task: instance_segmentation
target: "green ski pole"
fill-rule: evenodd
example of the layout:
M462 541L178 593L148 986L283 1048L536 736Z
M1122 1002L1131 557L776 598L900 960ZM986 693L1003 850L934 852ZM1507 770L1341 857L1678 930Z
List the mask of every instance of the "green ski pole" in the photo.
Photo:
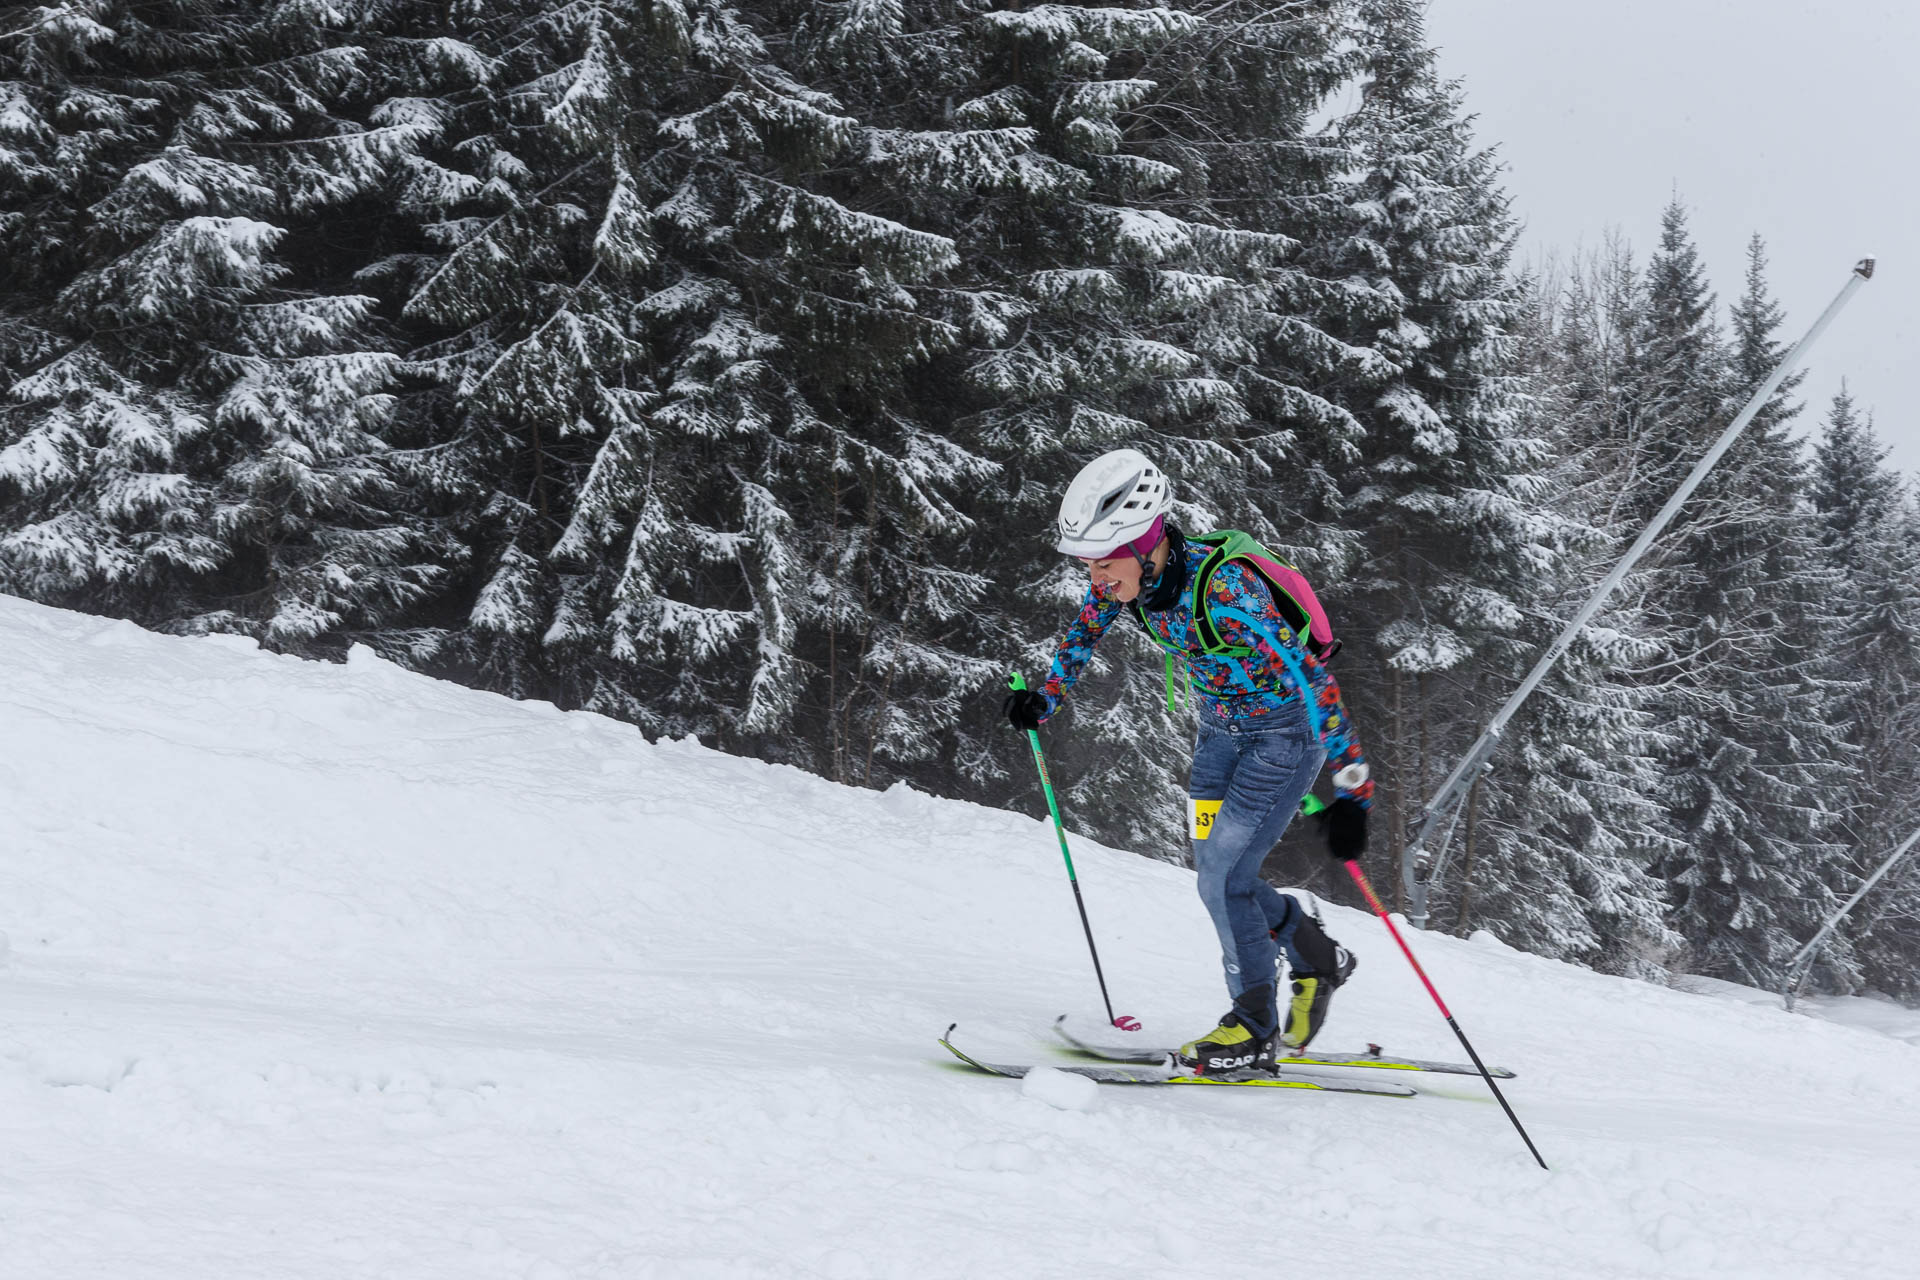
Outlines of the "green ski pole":
M1068 844L1059 808L1045 763L1043 751L1037 729L1027 731L1039 776L1048 805L1092 959L1093 964L1110 1024L1125 1030L1139 1030L1140 1023L1132 1017L1118 1018L1114 1014ZM1015 691L1026 690L1028 686L1020 673L1013 672L1008 686Z

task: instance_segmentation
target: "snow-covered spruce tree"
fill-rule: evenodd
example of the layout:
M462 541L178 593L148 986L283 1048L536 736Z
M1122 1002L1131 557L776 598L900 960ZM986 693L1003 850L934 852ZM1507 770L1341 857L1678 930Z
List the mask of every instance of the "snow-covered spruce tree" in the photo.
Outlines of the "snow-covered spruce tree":
M662 119L663 150L649 171L658 190L657 221L682 270L673 287L707 292L669 316L672 378L656 420L698 442L728 423L742 440L735 481L750 482L737 506L746 517L761 663L736 728L768 752L797 715L813 760L839 778L872 783L936 759L959 708L955 689L981 677L981 665L941 644L933 632L967 610L980 584L940 549L968 527L951 502L954 489L979 482L992 468L910 420L902 384L917 363L959 341L955 326L921 307L929 283L958 262L951 240L867 211L844 197L879 185L859 124L830 99L775 70L757 36L735 19L733 59L754 71L747 88L734 81L723 98ZM673 644L679 640L662 617L652 631ZM711 455L702 447L684 457L695 464Z
M418 637L385 631L426 596L456 552L397 488L387 454L397 360L367 323L372 299L342 288L329 236L353 238L390 173L434 130L433 112L401 96L343 29L357 16L307 5L74 3L15 13L0 54L0 323L7 335L0 426L0 571L9 590L54 603L120 614L154 627L250 634L278 648L312 652L352 635L402 647Z
M1911 1001L1920 999L1920 866L1910 853L1881 883L1859 910L1862 917L1849 926L1868 985ZM1920 822L1920 755L1911 745L1920 741L1920 698L1888 703L1887 713L1898 712L1890 721L1889 735L1907 746L1896 777L1891 769L1882 780L1903 799L1905 830L1890 839L1904 840ZM1906 575L1898 587L1889 580L1889 603L1899 598L1903 608L1911 609L1911 587L1920 580L1920 488L1909 482L1899 522L1904 530L1898 564L1906 567ZM1920 686L1920 662L1910 655L1903 687L1910 691ZM1920 628L1906 631L1916 650L1920 650ZM1874 867L1891 849L1884 847L1871 852Z
M409 344L410 370L423 384L402 406L421 433L445 442L421 461L421 483L445 502L462 537L474 550L474 578L457 593L470 604L444 657L457 673L504 692L639 717L606 650L604 602L594 599L591 574L558 572L548 559L602 440L615 439L653 400L648 354L638 340L635 281L654 259L651 229L630 187L619 187L613 164L593 138L590 115L624 84L608 39L621 28L597 6L491 3L456 12L444 30L474 52L475 83L445 100L446 128L437 145L416 159L396 193L395 208L413 231L360 275L398 314ZM555 123L564 108L572 130Z
M1574 362L1578 399L1588 407L1575 429L1590 453L1605 501L1593 523L1625 546L1664 503L1723 423L1731 376L1715 313L1717 303L1687 229L1685 208L1676 196L1662 212L1662 237L1644 272L1637 270L1624 243L1610 242L1590 274L1583 308L1587 359ZM1690 603L1700 584L1679 533L1671 530L1621 595L1635 641L1656 645L1655 653L1641 653L1631 678L1642 693L1638 704L1652 719L1649 749L1658 778L1643 794L1662 812L1639 832L1650 870L1671 894L1669 859L1681 853L1682 825L1674 816L1671 777L1682 673L1690 658L1695 616ZM1660 961L1688 965L1683 945ZM1708 685L1713 677L1695 669L1693 682Z
M955 327L922 307L927 283L956 262L951 242L841 201L873 164L861 123L781 68L739 12L719 4L533 9L475 35L496 61L495 87L472 113L472 133L437 161L454 177L423 185L441 252L392 265L409 280L408 316L441 331L420 351L455 387L463 448L449 452L447 485L487 493L486 577L477 590L472 655L486 680L629 717L653 732L695 732L854 780L875 780L874 757L928 761L955 709L950 672L969 661L905 629L965 612L978 585L931 546L965 529L950 492L991 472L980 460L912 424L902 407L903 381L920 360L957 342Z
M1858 752L1858 782L1842 824L1852 878L1833 887L1848 893L1920 824L1920 696L1920 560L1911 536L1911 508L1899 476L1885 466L1888 453L1844 386L1833 403L1815 453L1811 490L1825 557L1839 578L1832 597L1843 620L1827 642L1827 654L1840 673L1854 682L1833 708L1833 721ZM1910 997L1920 991L1920 929L1920 878L1909 871L1881 887L1845 930L1867 984ZM1824 963L1815 979L1833 982Z
M1832 837L1855 779L1836 714L1849 688L1824 661L1822 640L1840 625L1829 609L1836 582L1818 554L1799 445L1790 437L1792 378L1771 399L1683 511L1663 561L1670 580L1660 606L1684 639L1661 697L1668 802L1681 847L1658 864L1672 894L1671 925L1689 941L1695 968L1719 976L1765 986L1837 903L1832 891L1843 849ZM1750 245L1745 290L1732 312L1732 342L1725 362L1729 410L1745 401L1785 354L1775 337L1782 315L1765 288L1763 249L1757 237ZM1656 274L1650 294L1655 324L1687 312ZM1838 969L1848 968L1843 947L1831 953ZM1718 415L1701 426L1719 427Z
M976 716L954 739L983 798L1026 805L1036 794L1023 741L997 721L1006 664L1037 674L1085 586L1084 572L1052 552L1048 533L1060 489L1083 462L1116 444L1138 444L1173 471L1187 528L1238 522L1288 546L1271 516L1301 509L1320 496L1302 488L1266 494L1284 459L1305 472L1301 432L1349 420L1285 365L1328 367L1349 353L1316 331L1282 291L1301 288L1288 261L1298 245L1278 211L1316 163L1301 142L1304 122L1326 86L1332 4L1273 14L1249 4L1200 16L1164 8L1009 7L776 7L766 29L795 31L790 59L868 125L867 146L889 180L861 188L862 207L951 237L960 259L931 300L967 343L914 376L916 420L1002 465L1000 477L976 489L961 563L994 583L948 630L998 661L969 687ZM1167 712L1159 653L1119 627L1049 737L1069 809L1108 838L1144 849L1180 850L1186 712Z
M1649 696L1632 674L1664 651L1646 632L1637 600L1647 589L1647 575L1639 572L1599 613L1507 729L1506 741L1459 831L1448 884L1457 932L1489 923L1511 944L1633 976L1658 977L1677 939L1664 924L1665 890L1647 871L1653 857L1669 848L1645 704ZM1619 527L1610 514L1617 495L1610 418L1626 329L1618 323L1621 285L1633 275L1618 244L1561 272L1533 280L1521 343L1530 386L1520 412L1551 448L1552 462L1536 474L1563 520L1554 542L1559 557L1539 569L1517 635L1535 646L1524 659L1529 668L1638 531ZM1486 677L1487 692L1496 700L1510 691L1521 670L1517 668Z
M876 781L903 775L932 788L990 799L1005 799L1010 763L1024 779L1031 765L1006 750L1011 736L997 712L1017 650L1013 617L989 586L984 555L1005 538L1027 536L990 495L999 488L1000 465L985 463L978 434L959 428L969 394L957 375L969 349L1003 342L1030 309L1005 280L971 262L961 243L987 209L1019 204L1049 208L1084 195L1084 174L1039 151L1035 130L993 115L963 117L952 108L977 86L984 43L973 6L924 6L909 13L890 5L823 6L801 3L756 5L750 9L782 63L800 68L861 123L851 146L854 163L839 165L827 180L834 195L851 207L943 235L956 244L956 260L934 286L915 290L921 314L940 321L956 342L929 361L894 362L884 378L864 377L882 470L901 460L905 487L953 493L938 542L904 526L875 529L870 504L845 506L832 526L834 569L817 580L829 645L816 713L830 726L832 753L848 776ZM874 607L888 598L905 607Z
M1622 457L1619 480L1624 492L1617 513L1622 522L1642 528L1682 481L1726 417L1730 374L1717 316L1718 304L1687 226L1687 210L1676 194L1663 211L1660 241L1634 291L1621 300L1632 305L1631 334L1625 348L1614 422Z
M1341 525L1365 552L1323 588L1349 640L1338 669L1383 785L1392 793L1382 845L1395 849L1406 837L1406 823L1485 720L1484 678L1518 663L1527 605L1552 567L1560 522L1535 478L1546 448L1522 409L1516 341L1523 297L1505 271L1514 229L1493 154L1475 145L1458 84L1441 79L1424 35L1421 6L1408 0L1365 0L1355 12L1360 104L1328 129L1347 161L1334 192L1338 221L1310 252L1344 288L1345 309L1330 322L1334 334L1366 357L1350 363L1334 393L1364 430L1329 468L1342 490Z
M988 80L961 110L988 111L1005 102L1016 105L1046 151L1080 176L1080 198L1043 208L1010 201L993 210L997 245L981 243L985 266L1016 289L1028 308L1018 327L975 359L965 375L979 415L969 424L992 454L1008 460L1007 516L1039 532L1049 529L1060 491L1079 466L1106 449L1134 443L1167 468L1176 488L1176 522L1193 531L1250 520L1233 449L1200 452L1182 446L1191 435L1212 435L1204 418L1232 430L1251 416L1234 386L1212 378L1183 319L1236 302L1259 265L1228 262L1194 241L1213 234L1181 158L1161 159L1167 148L1143 110L1163 89L1145 63L1169 56L1182 39L1204 39L1203 22L1184 11L1045 6L987 14ZM1108 839L1175 859L1183 855L1184 744L1191 734L1187 708L1168 699L1161 654L1124 621L1104 646L1050 736L1067 806ZM1040 667L1086 587L1084 571L1053 553L1045 536L992 548L993 577L1012 595L1026 645L1022 663ZM1277 238L1252 247L1274 265L1293 245ZM1190 387L1212 402L1177 405L1172 400Z

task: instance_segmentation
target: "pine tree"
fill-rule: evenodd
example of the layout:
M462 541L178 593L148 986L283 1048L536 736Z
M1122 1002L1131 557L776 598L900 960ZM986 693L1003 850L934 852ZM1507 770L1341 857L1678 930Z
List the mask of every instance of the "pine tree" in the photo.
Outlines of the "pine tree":
M356 635L403 647L417 638L387 630L432 593L456 550L407 501L389 456L398 362L372 324L372 298L340 290L318 243L366 205L436 126L433 115L370 69L365 50L299 4L259 6L208 2L153 5L71 4L39 10L0 53L0 92L7 100L0 166L9 178L0 217L8 388L0 419L0 558L8 588L50 602L123 614L152 626L247 633L280 648L314 652Z
M455 438L435 480L468 510L487 570L475 593L467 656L487 683L625 716L652 733L685 733L807 765L847 780L876 781L875 758L931 766L958 711L952 671L977 684L984 667L940 639L980 592L978 579L940 551L970 528L953 495L992 473L980 458L914 422L904 403L915 368L961 340L934 281L957 264L952 241L872 211L868 194L912 164L938 168L911 137L885 136L797 77L735 7L699 3L495 12L471 34L497 71L472 104L470 134L451 139L415 192L439 247L388 264L421 340L418 361L451 388Z
M1663 828L1648 694L1636 674L1664 652L1639 608L1650 578L1641 571L1609 600L1510 725L1493 770L1477 791L1455 848L1456 930L1489 923L1509 944L1633 976L1660 978L1679 939L1664 922L1666 890L1648 871L1653 857L1673 847ZM1635 276L1623 246L1615 243L1598 255L1535 281L1522 341L1531 387L1523 409L1534 431L1550 442L1553 461L1535 475L1561 519L1554 545L1558 555L1536 572L1519 636L1535 647L1524 658L1529 668L1638 532L1617 522L1619 457L1613 423L1630 326L1618 323ZM1519 667L1490 681L1496 697L1511 688Z
M1684 479L1723 415L1729 391L1724 342L1716 318L1718 304L1688 229L1686 209L1676 194L1663 211L1660 244L1648 263L1641 286L1631 303L1633 336L1619 398L1618 425L1626 453L1620 519L1643 527Z
M557 566L548 558L606 444L598 485L646 461L631 439L656 393L639 331L634 280L657 256L653 228L593 132L627 104L622 94L633 75L616 46L626 24L600 7L494 4L461 11L442 33L473 49L481 74L445 104L449 130L411 170L397 202L418 231L363 274L399 312L414 372L427 385L407 402L422 434L446 441L424 464L421 480L450 507L479 570L454 656L486 687L639 718L642 711L608 654L606 586L579 564ZM686 12L670 6L657 9L658 26L684 34Z
M1829 633L1836 622L1823 607L1833 584L1820 563L1804 496L1805 464L1788 428L1798 409L1787 402L1796 378L1786 381L1704 484L1680 520L1671 565L1680 587L1668 593L1667 610L1688 638L1667 697L1669 797L1682 848L1660 864L1674 892L1672 924L1695 948L1695 963L1707 972L1763 986L1778 979L1780 968L1833 907L1834 817L1853 778L1833 709L1846 688L1822 671L1820 650L1809 638ZM1774 337L1782 316L1766 292L1764 250L1757 236L1750 245L1745 292L1732 312L1733 342L1725 363L1730 407L1749 397L1785 353ZM1658 275L1650 293L1655 329L1687 314L1683 299L1665 296Z
M966 564L993 586L948 627L1002 661L968 681L974 716L954 724L954 746L987 797L1026 804L1034 794L1023 742L995 721L1006 664L1036 672L1085 587L1084 571L1050 551L1047 537L1061 488L1084 461L1118 444L1140 445L1172 470L1184 527L1245 526L1304 559L1345 553L1346 543L1304 519L1333 491L1317 465L1321 442L1351 429L1351 415L1309 389L1355 355L1313 324L1317 283L1296 264L1307 186L1324 180L1327 149L1306 143L1305 122L1333 81L1334 5L1314 3L1277 16L1251 4L1210 12L1047 5L979 13L969 7L793 9L798 64L808 66L856 117L874 122L868 148L913 168L864 196L871 209L952 237L960 260L933 301L966 338L916 377L918 422L1003 468L964 509L984 526L962 544ZM1050 734L1068 808L1109 838L1143 848L1180 849L1186 713L1165 706L1158 652L1120 627Z
M1334 471L1342 495L1341 522L1365 553L1326 590L1350 640L1342 681L1382 781L1394 796L1390 846L1405 841L1405 824L1482 727L1509 670L1529 651L1527 619L1542 575L1551 572L1567 532L1534 473L1546 462L1546 444L1526 406L1517 354L1525 296L1506 270L1515 231L1495 156L1475 144L1459 84L1440 78L1424 33L1423 7L1411 0L1365 0L1354 14L1361 102L1329 130L1348 162L1335 188L1341 220L1316 250L1353 303L1332 332L1364 356L1346 370L1337 396L1363 430ZM1501 782L1474 803L1505 807Z
M1910 853L1876 888L1861 917L1849 927L1865 978L1872 987L1910 1001L1920 997L1920 867ZM1920 698L1912 695L1920 683L1920 632L1910 621L1905 626L1906 647L1898 652L1902 679L1883 682L1889 694L1882 710L1888 739L1908 746L1897 767L1887 770L1880 780L1896 799L1880 825L1890 831L1888 841L1904 841L1920 823L1920 754L1911 751L1911 744L1920 740ZM1874 608L1912 620L1912 586L1920 580L1920 488L1908 482L1898 517L1898 554L1883 582L1885 593ZM1875 867L1891 850L1884 844L1869 853Z
M1835 892L1849 892L1920 824L1920 767L1911 746L1920 736L1920 565L1911 536L1911 509L1898 476L1885 466L1888 453L1844 386L1833 402L1822 438L1817 442L1811 491L1825 557L1838 578L1831 597L1841 618L1826 643L1832 665L1853 684L1831 715L1858 753L1858 781L1841 812L1850 875L1832 884ZM1913 874L1896 875L1842 932L1839 963L1823 948L1821 979L1843 988L1851 986L1845 939L1853 939L1864 979L1882 990L1911 994L1920 987L1913 976L1920 954L1911 925L1920 901Z
M852 385L830 390L836 410L856 410L861 475L839 465L829 483L842 498L826 529L833 571L816 580L827 650L814 658L827 674L810 703L809 718L826 726L834 775L878 785L902 775L931 788L984 796L1007 777L1006 728L996 715L1012 651L1010 617L991 591L983 559L1001 537L1001 468L975 435L957 427L967 394L953 371L971 345L1001 342L1026 314L1025 303L1000 279L968 262L964 237L982 209L1024 202L1048 208L1083 191L1080 173L1040 153L1035 130L998 108L967 113L954 107L975 85L990 37L967 7L932 6L909 13L891 5L766 4L755 12L782 62L803 68L861 123L852 148L861 161L838 169L833 190L847 205L940 235L953 248L953 265L914 294L920 314L941 324L943 340L906 361L882 357Z

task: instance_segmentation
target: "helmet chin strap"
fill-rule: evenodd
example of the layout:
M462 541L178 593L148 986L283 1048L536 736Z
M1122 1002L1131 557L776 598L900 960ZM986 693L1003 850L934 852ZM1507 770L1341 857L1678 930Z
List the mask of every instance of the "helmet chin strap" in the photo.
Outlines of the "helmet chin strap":
M1158 585L1160 578L1166 571L1166 565L1156 572L1153 566L1151 554L1144 555L1130 545L1129 549L1141 568L1140 596L1145 597ZM1162 546L1169 546L1169 540L1164 536L1154 547L1155 552ZM1167 564L1171 565L1171 555Z

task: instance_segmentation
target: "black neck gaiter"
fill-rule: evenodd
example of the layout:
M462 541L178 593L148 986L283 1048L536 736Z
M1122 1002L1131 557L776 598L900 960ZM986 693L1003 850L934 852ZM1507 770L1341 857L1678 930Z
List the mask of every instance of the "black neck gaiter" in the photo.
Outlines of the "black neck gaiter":
M1164 527L1168 543L1168 558L1165 566L1157 578L1144 585L1139 603L1145 611L1159 612L1172 608L1180 602L1187 583L1187 568L1184 550L1184 535L1170 523Z

